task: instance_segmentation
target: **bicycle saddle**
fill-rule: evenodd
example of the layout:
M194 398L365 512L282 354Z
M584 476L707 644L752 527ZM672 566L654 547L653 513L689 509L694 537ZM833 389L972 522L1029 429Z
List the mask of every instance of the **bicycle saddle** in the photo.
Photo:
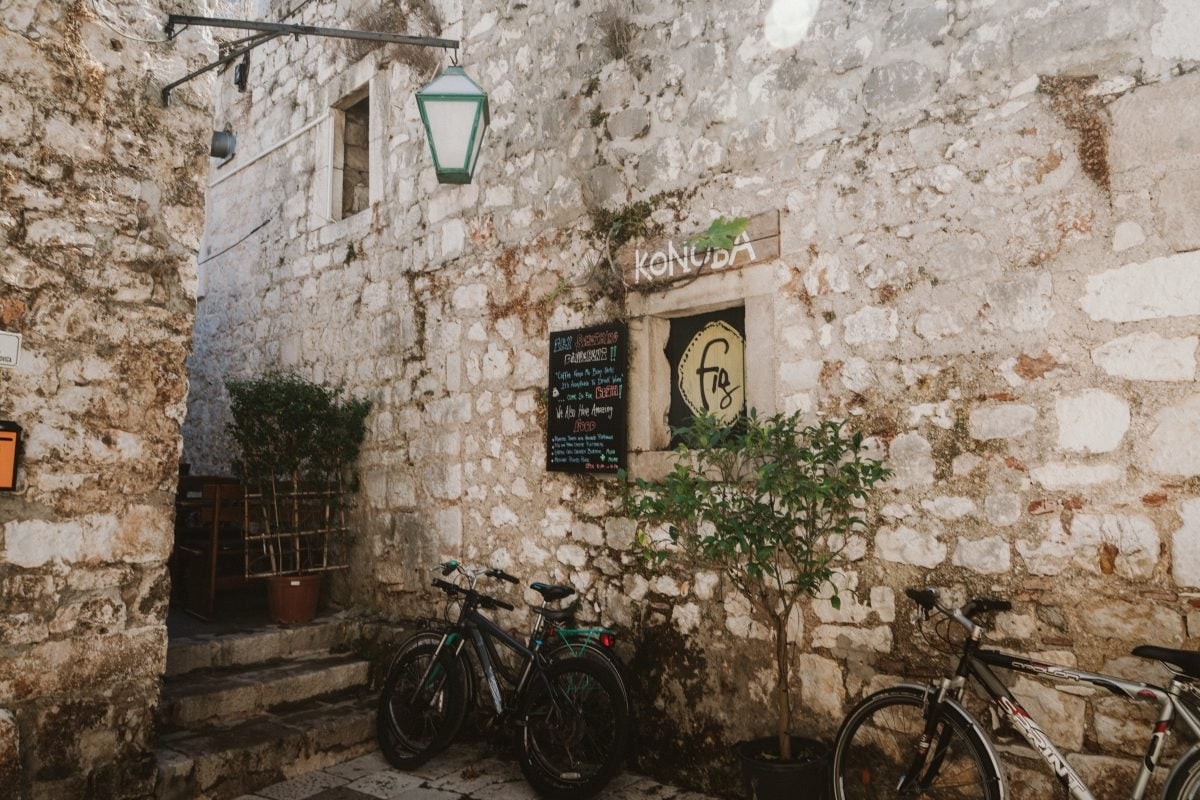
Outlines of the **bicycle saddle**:
M1175 667L1189 677L1200 679L1200 652L1187 650L1179 650L1147 645L1143 645L1133 649L1133 655L1149 659L1159 660Z
M545 602L552 602L566 598L574 594L575 590L571 587L560 585L550 585L539 582L534 582L529 587L541 594Z

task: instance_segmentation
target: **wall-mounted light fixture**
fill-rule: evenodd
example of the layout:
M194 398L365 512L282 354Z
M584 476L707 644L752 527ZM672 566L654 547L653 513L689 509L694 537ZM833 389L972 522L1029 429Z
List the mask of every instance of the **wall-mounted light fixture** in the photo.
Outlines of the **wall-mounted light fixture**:
M442 183L466 184L471 182L478 158L483 137L490 121L490 112L487 93L465 73L462 67L453 65L448 67L434 80L417 91L416 95L419 111L427 133L438 181Z
M236 149L236 135L230 131L214 131L212 137L210 149L210 155L215 158L225 159L234 156Z
M16 486L17 465L21 444L21 427L15 422L0 420L0 491L14 491Z

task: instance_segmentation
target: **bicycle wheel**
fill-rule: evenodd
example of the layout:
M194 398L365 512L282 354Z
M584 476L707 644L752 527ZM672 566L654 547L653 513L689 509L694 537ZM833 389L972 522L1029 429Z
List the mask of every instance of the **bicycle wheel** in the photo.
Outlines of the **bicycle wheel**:
M547 658L553 662L573 657L582 657L592 659L612 670L619 684L622 699L626 707L632 727L635 723L635 708L632 690L634 685L629 670L614 652L595 643L587 642L575 642L565 643L561 642L547 648L544 652Z
M1006 795L998 764L981 733L967 716L953 706L943 706L943 718L938 724L936 738L925 754L919 753L918 745L925 723L925 693L916 688L897 687L869 695L853 709L841 726L835 745L832 770L835 800L881 800L885 798L928 798L932 800L999 800ZM918 768L910 785L901 792L899 784L914 766Z
M425 629L413 633L397 647L389 664L389 668L405 655L410 649L422 645L428 645L439 646L447 631L439 629ZM465 713L469 713L475 703L475 682L472 678L472 672L467 660L467 650L463 650L459 662L462 667L458 674L464 679L460 682L466 697L464 704Z
M377 740L386 759L394 766L401 769L411 769L423 763L449 745L461 726L466 709L463 670L450 653L444 651L435 659L437 644L421 643L410 648L396 659L391 666L378 701L376 721Z
M629 726L625 701L613 669L587 657L572 657L556 661L532 676L521 707L523 730L519 760L526 779L541 796L558 800L590 797L602 789L621 767L628 746Z
M1171 770L1162 796L1164 800L1200 800L1200 745L1186 752Z

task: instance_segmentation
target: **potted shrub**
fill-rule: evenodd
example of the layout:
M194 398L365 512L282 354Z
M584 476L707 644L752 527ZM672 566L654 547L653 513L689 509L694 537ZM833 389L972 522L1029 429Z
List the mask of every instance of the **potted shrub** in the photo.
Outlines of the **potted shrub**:
M345 567L346 512L350 493L356 489L356 478L352 470L365 434L365 420L372 404L367 400L341 396L341 392L293 375L271 372L250 380L228 380L232 419L228 429L241 451L236 467L241 470L246 500L244 530L247 553L247 574L267 577L271 618L282 623L308 622L315 616L323 573Z
M753 411L733 426L722 427L710 416L697 417L691 426L677 431L683 437L676 466L665 478L622 483L626 511L639 522L660 526L654 536L640 525L636 545L655 564L671 559L689 568L715 568L748 599L757 618L773 632L777 711L775 736L736 745L751 797L796 796L797 787L809 787L811 797L823 797L826 780L825 747L792 735L792 696L789 681L788 618L799 602L825 595L835 608L841 606L833 580L840 552L850 534L864 525L860 514L871 488L891 474L881 462L864 456L861 433L850 433L842 421L826 421L802 428L799 414L760 417ZM776 782L785 794L775 796L771 789Z

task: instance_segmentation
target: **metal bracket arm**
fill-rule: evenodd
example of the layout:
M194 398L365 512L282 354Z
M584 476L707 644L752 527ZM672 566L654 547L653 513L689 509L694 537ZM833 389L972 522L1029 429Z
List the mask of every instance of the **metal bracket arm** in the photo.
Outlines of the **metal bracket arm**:
M228 45L247 43L245 47L225 52L218 60L188 74L182 78L165 86L162 90L163 105L168 105L171 91L180 85L216 67L224 64L266 42L286 34L362 40L422 47L435 47L457 50L460 44L458 40L415 36L382 32L327 28L314 26L170 14L164 29L169 38L174 39L177 34L176 26L181 25L185 28L192 26L228 28L255 31L253 35Z

